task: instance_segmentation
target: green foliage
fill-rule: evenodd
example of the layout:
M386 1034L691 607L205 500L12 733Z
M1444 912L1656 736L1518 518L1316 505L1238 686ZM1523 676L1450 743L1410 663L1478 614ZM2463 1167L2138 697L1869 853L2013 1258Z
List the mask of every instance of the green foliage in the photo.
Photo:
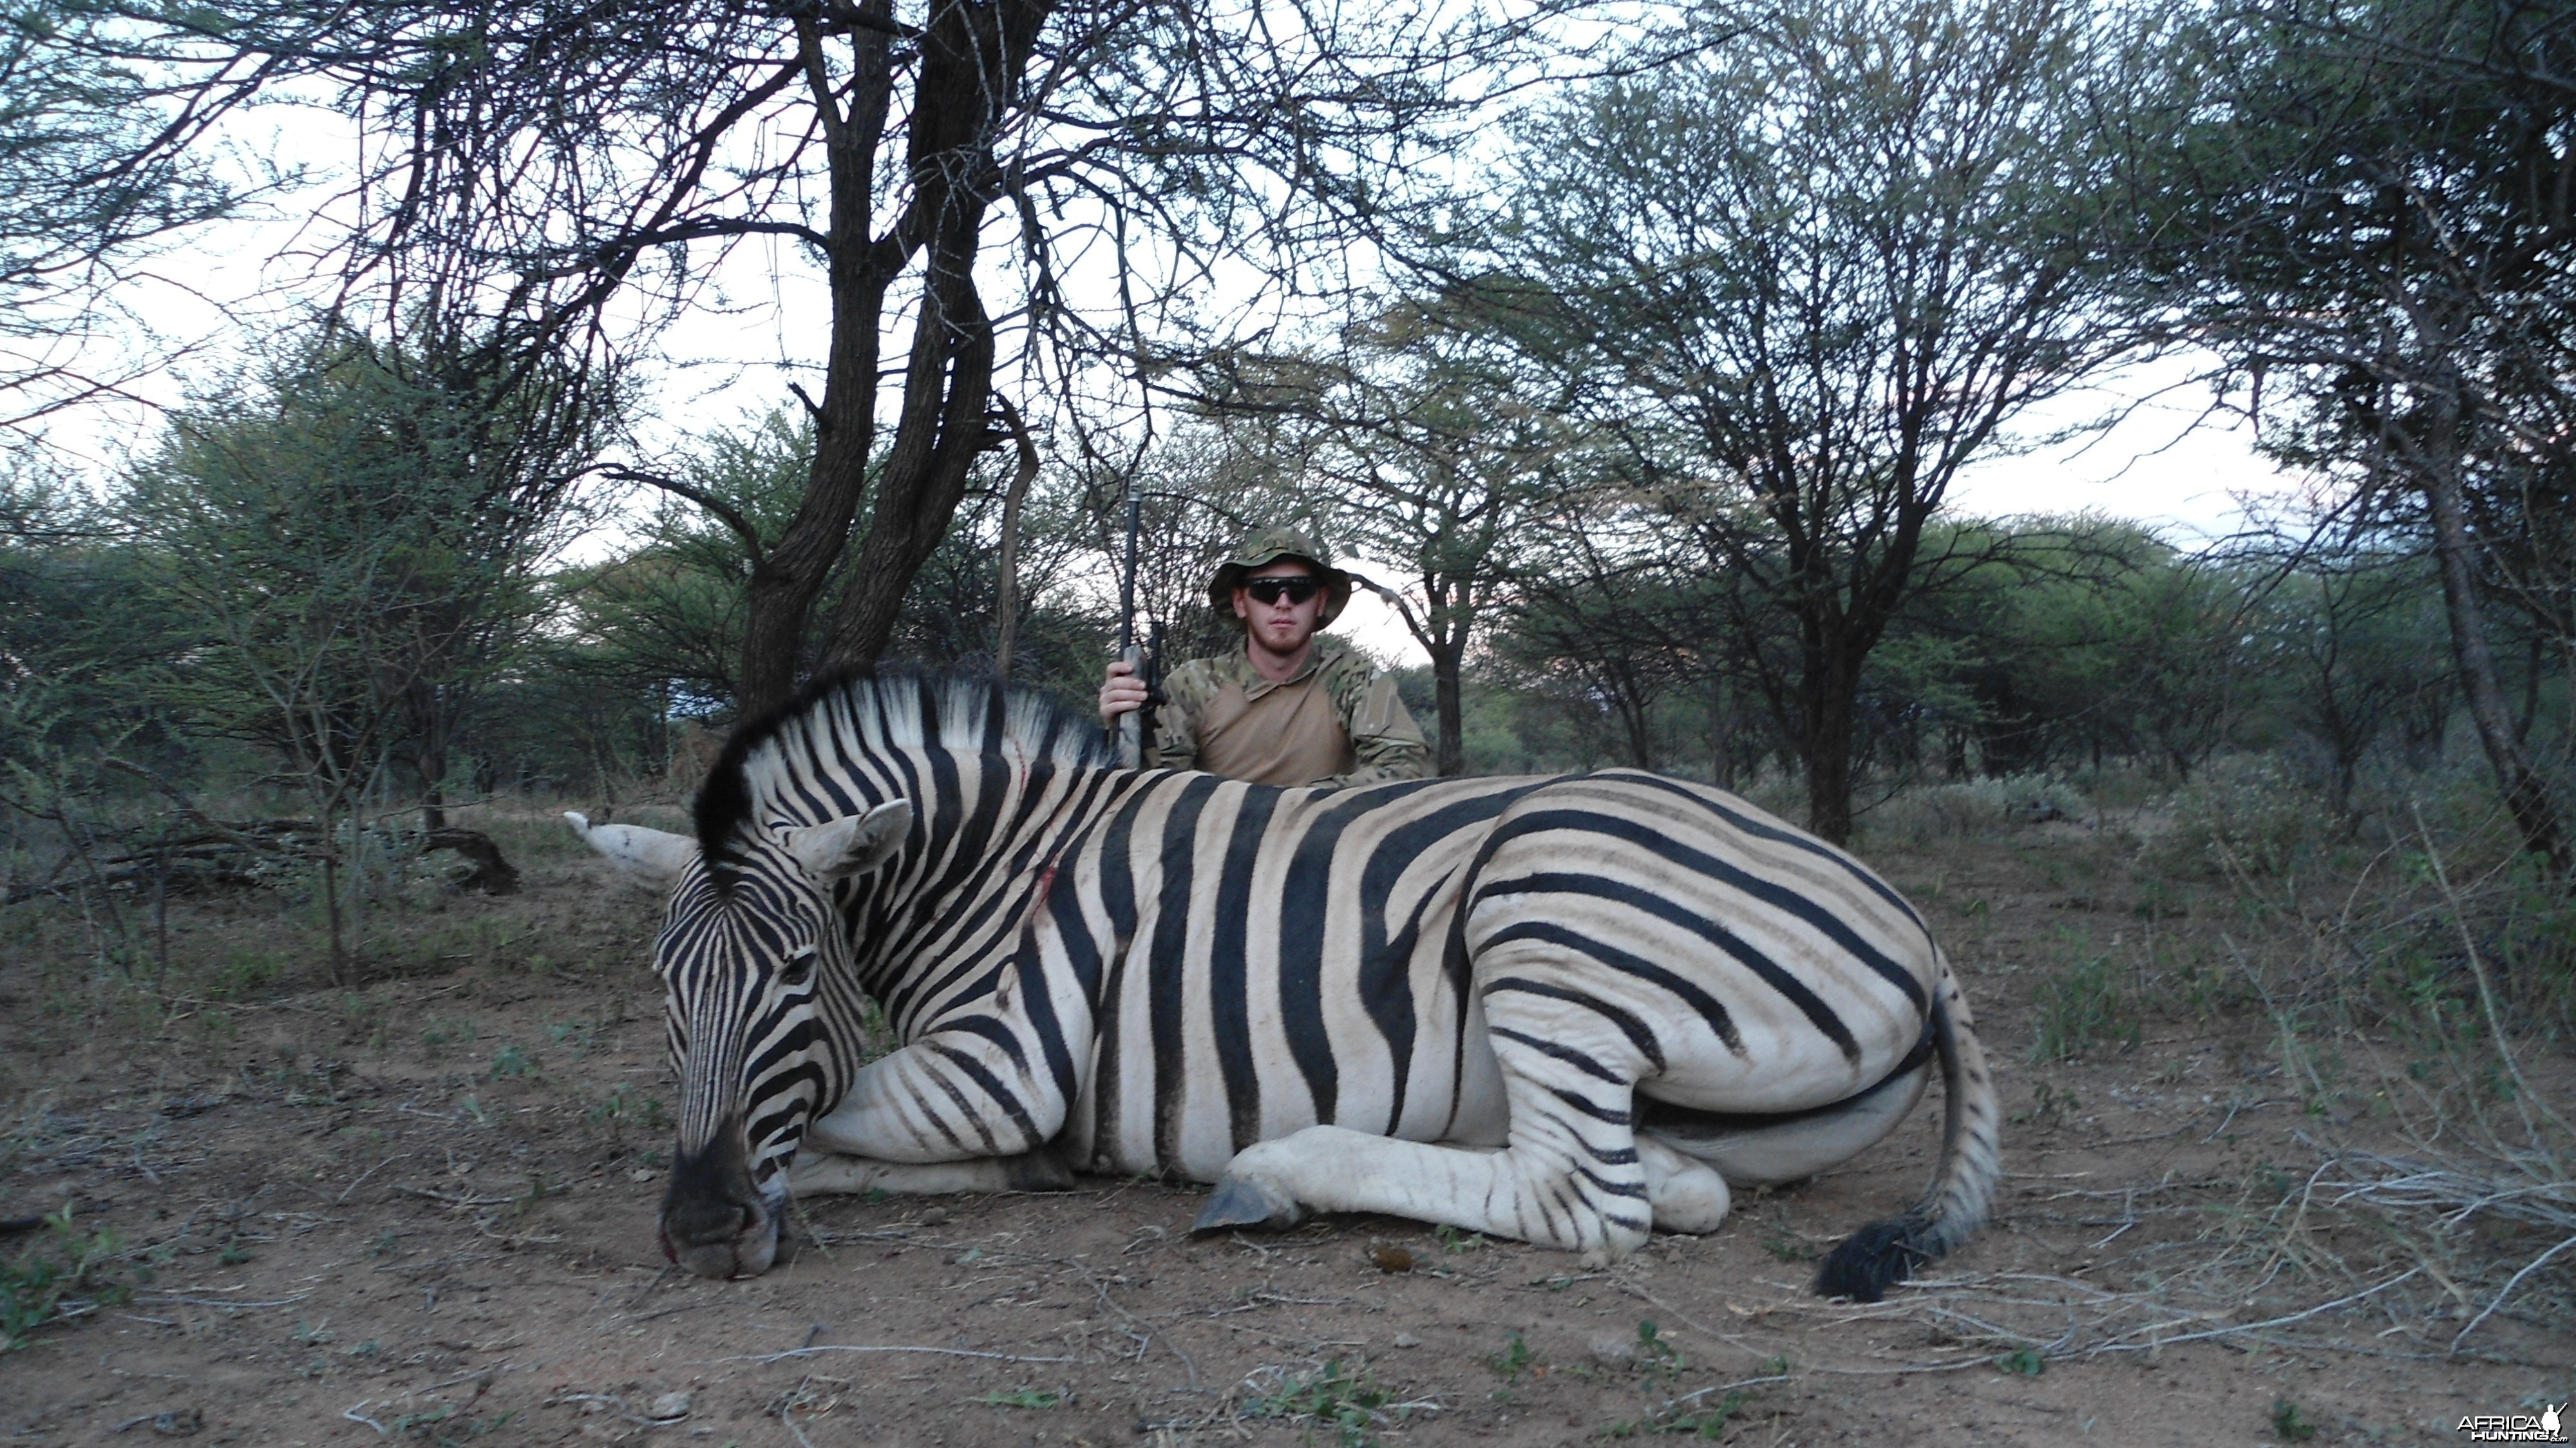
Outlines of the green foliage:
M46 1218L44 1231L9 1262L0 1264L0 1353L22 1348L43 1327L129 1300L134 1286L149 1276L127 1258L118 1235L109 1227L85 1232L76 1227L69 1205Z
M1918 847L1967 839L1991 839L2008 835L2017 827L2052 821L2082 821L2093 817L2093 804L2069 784L2046 775L2019 775L1924 785L1898 792L1860 817L1864 838L1873 844L1902 843Z
M1601 1436L1617 1439L1649 1435L1687 1436L1709 1441L1721 1441L1731 1420L1753 1401L1753 1394L1737 1389L1718 1396L1713 1402L1690 1400L1670 1405L1642 1418L1615 1423L1604 1429Z
M1775 1260L1787 1263L1815 1261L1819 1255L1815 1247L1784 1227L1775 1225L1764 1234L1763 1247Z
M2005 1374L2029 1377L2036 1377L2044 1374L2048 1360L2037 1350L2025 1347L2013 1350L1994 1358L1994 1365Z
M1254 1418L1312 1422L1335 1430L1343 1448L1364 1448L1376 1440L1370 1431L1394 1397L1376 1384L1365 1368L1347 1375L1340 1359L1328 1360L1319 1371L1294 1377L1272 1393L1244 1402L1243 1415Z
M1434 1227L1435 1238L1439 1241L1445 1253L1454 1254L1480 1250L1488 1245L1488 1241L1481 1232L1467 1232L1449 1224L1439 1224Z
M1674 1379L1685 1369L1686 1363L1679 1351L1662 1335L1658 1326L1652 1319L1641 1319L1637 1325L1637 1336L1642 1356L1667 1381Z
M2324 802L2294 780L2278 757L2233 755L2216 760L2166 802L2171 825L2151 840L2140 862L2150 874L2172 874L2276 876L2289 871L2327 839L2333 815Z
M2275 1437L2286 1442L2302 1442L2312 1440L2318 1431L2299 1404L2287 1399L2279 1399L2273 1405L2270 1416L2270 1426Z
M0 75L7 76L7 103L0 107L0 340L0 426L16 428L129 379L118 363L102 376L83 344L121 312L117 290L144 258L179 241L189 228L231 213L248 189L222 176L214 149L186 145L199 128L184 121L178 54L186 46L144 39L119 13L63 0L33 0L12 7L7 26L0 28ZM140 327L122 338L129 346L151 335Z
M981 1396L977 1401L991 1406L1038 1410L1054 1408L1070 1402L1070 1395L1058 1391L1024 1388L1010 1391L992 1390Z
M634 547L609 563L573 571L556 583L581 647L563 652L561 662L597 684L611 680L630 689L647 681L669 686L682 713L705 713L732 699L752 560L741 537L698 506L668 494L660 496ZM698 435L672 468L678 480L733 509L766 543L784 531L799 505L812 465L815 437L811 419L780 410L732 427L713 427Z
M2142 1031L2136 1003L2130 999L2127 970L2110 955L2092 955L2064 965L2042 980L2034 993L2031 1060L2044 1064L2079 1056L2098 1045L2135 1045Z
M1503 1348L1485 1358L1486 1365L1503 1378L1507 1384L1517 1383L1523 1374L1531 1370L1535 1359L1521 1334L1513 1333L1508 1338Z

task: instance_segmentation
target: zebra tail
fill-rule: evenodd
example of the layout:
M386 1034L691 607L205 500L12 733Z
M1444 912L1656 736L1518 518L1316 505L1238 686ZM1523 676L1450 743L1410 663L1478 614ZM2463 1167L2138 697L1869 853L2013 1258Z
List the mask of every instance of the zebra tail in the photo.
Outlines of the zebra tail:
M1925 1197L1897 1218L1865 1226L1836 1247L1824 1263L1815 1288L1824 1297L1879 1302L1890 1284L1907 1279L1917 1267L1956 1248L1985 1222L2001 1172L1996 1091L1967 1006L1944 958L1933 1008L1936 1043L1945 1086L1945 1136L1939 1169Z

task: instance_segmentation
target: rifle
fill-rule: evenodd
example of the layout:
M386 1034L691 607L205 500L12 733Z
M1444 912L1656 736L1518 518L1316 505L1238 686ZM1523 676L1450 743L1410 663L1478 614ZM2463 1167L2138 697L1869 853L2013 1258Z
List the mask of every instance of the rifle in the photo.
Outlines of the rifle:
M1150 652L1138 649L1135 633L1135 596L1140 543L1141 495L1132 472L1126 481L1127 523L1126 557L1121 584L1120 657L1146 685L1147 693L1143 706L1121 717L1108 733L1124 768L1143 768L1144 751L1154 713L1163 700L1159 689L1164 626L1159 620L1150 625Z

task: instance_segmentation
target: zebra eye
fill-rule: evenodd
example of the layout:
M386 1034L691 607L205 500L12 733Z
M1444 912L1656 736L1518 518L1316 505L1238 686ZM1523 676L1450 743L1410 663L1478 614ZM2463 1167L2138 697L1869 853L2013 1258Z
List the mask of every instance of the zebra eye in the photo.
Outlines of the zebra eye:
M815 947L810 945L799 948L790 954L781 966L779 978L782 984L793 987L805 984L812 974L816 953Z

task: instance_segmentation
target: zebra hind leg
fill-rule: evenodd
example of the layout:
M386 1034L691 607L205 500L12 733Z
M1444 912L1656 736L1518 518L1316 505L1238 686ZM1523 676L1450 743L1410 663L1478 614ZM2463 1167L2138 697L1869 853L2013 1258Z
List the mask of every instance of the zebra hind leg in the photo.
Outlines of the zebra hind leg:
M1581 1252L1589 1263L1616 1260L1642 1245L1659 1214L1658 1197L1672 1208L1677 1229L1705 1230L1724 1218L1727 1192L1717 1174L1653 1143L1652 1166L1629 1121L1634 1084L1644 1063L1630 1057L1626 1038L1593 1039L1561 1020L1516 1030L1500 997L1489 998L1495 1054L1510 1107L1508 1145L1500 1151L1402 1141L1332 1126L1317 1126L1246 1148L1231 1160L1194 1229L1291 1225L1307 1211L1376 1211Z
M1696 1235L1712 1232L1721 1227L1731 1208L1731 1196L1726 1180L1717 1170L1649 1136L1640 1136L1635 1145L1646 1171L1647 1194L1655 1229Z

